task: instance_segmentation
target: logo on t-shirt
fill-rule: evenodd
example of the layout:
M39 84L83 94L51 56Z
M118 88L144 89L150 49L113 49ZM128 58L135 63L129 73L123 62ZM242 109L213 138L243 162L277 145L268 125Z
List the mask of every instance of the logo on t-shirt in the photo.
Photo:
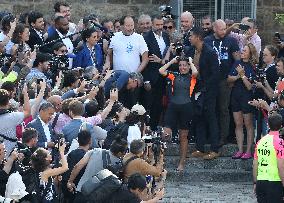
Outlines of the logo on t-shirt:
M134 46L129 42L127 44L126 51L127 53L131 53L133 50Z

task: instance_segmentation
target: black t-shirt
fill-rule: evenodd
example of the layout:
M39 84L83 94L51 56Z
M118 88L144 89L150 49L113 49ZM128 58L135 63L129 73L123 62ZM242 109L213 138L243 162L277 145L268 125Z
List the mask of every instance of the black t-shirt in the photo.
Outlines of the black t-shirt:
M2 168L1 166L0 171L0 194L1 196L5 196L6 184L8 181L9 176Z
M124 186L123 186L111 196L109 200L108 200L103 203L140 203L142 200L138 198L135 194L131 192Z
M86 151L82 149L75 149L68 154L67 159L69 170L63 174L63 182L67 182L74 167L84 156L86 153ZM74 181L74 182L76 186L84 173L86 167L84 167L80 172Z
M214 35L210 35L204 39L204 42L208 45L212 47L217 54L219 60L220 66L220 79L226 79L234 63L233 53L239 51L239 47L236 39L228 36L223 37L225 38L220 39L216 39Z

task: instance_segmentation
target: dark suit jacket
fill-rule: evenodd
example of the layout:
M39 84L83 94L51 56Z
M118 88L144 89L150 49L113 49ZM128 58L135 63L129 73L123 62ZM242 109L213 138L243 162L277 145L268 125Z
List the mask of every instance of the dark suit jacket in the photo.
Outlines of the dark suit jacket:
M199 63L199 67L200 83L201 81L200 88L207 93L205 93L205 98L218 96L217 95L218 91L219 73L219 64L218 57L216 53L211 47L204 43L203 46L200 56Z
M44 43L43 39L39 36L33 28L30 28L30 32L29 41L27 43L33 51L35 45L39 45L39 46L43 44ZM40 51L42 51L41 48Z
M45 142L47 142L47 139L41 122L38 116L37 118L30 122L27 126L29 128L33 128L37 130L38 134L38 141L37 146L40 147L45 147ZM51 125L49 125L49 129L51 134L51 140L54 141L55 139L55 135L52 130Z
M160 58L163 59L170 45L170 40L168 34L164 32L162 32L162 36L166 45L166 48L162 56L158 44L154 35L153 31L148 31L150 32L145 33L144 38L146 43L148 47L149 53L148 51L149 56L153 54L154 54ZM148 64L142 73L144 78L144 81L150 81L152 86L155 86L161 76L159 73L159 67L160 69L162 65L158 63L150 62Z
M59 34L58 34L56 30L53 35L49 36L48 37L46 41L46 43L50 42L54 40L56 40L60 38ZM53 54L53 49L52 49L55 43L52 43L48 45L43 47L44 51L45 52L49 52L47 53ZM62 40L58 40L57 42L62 42L63 44L63 41ZM71 40L72 42L72 38L70 38Z

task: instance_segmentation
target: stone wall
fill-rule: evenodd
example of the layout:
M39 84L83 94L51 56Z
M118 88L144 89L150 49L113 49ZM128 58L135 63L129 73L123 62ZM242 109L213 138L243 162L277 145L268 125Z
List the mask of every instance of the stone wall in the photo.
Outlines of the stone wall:
M257 0L257 20L259 24L259 35L261 36L263 43L262 42L263 45L272 43L272 39L275 32L277 32L284 33L284 25L280 25L275 19L275 14L278 13L284 13L284 0Z
M162 4L167 4L170 0L67 0L72 6L72 18L74 22L78 22L80 17L90 13L95 13L101 17L107 18L114 19L127 14L131 15L138 16L142 13L154 14L158 13L158 7ZM284 0L257 0L257 19L259 23L259 33L263 41L263 45L271 43L271 39L275 31L279 31L280 33L284 33L284 26L279 24L274 20L275 16L275 13L284 13ZM32 10L37 10L43 13L47 16L51 16L53 12L53 7L55 0L0 0L0 10L9 10L15 13L21 13Z
M70 0L66 1L72 5L72 18L74 22L78 22L80 17L87 15L85 14L96 13L99 17L114 19L122 16L127 14L135 16L139 16L140 14L145 13L154 14L159 12L158 7L162 4L167 4L170 0ZM47 16L53 15L53 6L56 1L54 0L0 0L0 10L9 10L14 12L12 13L21 13L32 10L36 10L41 12Z

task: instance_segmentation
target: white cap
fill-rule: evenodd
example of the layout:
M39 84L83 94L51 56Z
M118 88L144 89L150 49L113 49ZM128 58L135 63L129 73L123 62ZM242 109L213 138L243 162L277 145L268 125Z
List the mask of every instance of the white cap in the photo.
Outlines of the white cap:
M146 112L145 108L141 105L137 104L135 105L131 108L131 112L137 112L139 116L140 115L144 115Z

